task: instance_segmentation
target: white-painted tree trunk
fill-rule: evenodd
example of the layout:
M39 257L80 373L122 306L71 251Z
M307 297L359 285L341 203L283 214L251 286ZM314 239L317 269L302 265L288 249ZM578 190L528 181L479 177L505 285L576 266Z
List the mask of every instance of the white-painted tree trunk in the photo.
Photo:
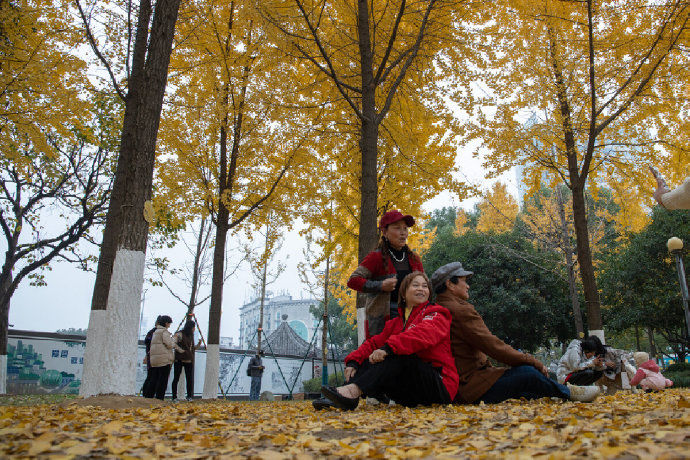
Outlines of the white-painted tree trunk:
M80 394L85 397L102 394L134 395L136 391L136 372L138 340L138 327L145 261L145 252L135 251L119 248L114 261L107 306L107 310L92 310L89 321Z
M366 339L366 332L365 327L366 317L366 313L364 308L357 308L357 327L358 341L358 345L361 345Z
M0 355L0 395L6 394L7 367L7 356L7 354Z
M589 333L590 336L596 336L601 340L602 344L606 344L605 339L604 330L602 329L598 330L590 330Z
M202 398L205 399L213 399L217 398L218 392L219 370L219 344L207 344L206 362L204 384Z

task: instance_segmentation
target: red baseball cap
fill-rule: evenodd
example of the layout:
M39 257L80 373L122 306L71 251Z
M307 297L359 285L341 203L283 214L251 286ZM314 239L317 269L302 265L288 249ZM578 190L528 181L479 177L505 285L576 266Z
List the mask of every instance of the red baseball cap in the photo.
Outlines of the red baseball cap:
M385 213L381 218L379 224L379 229L383 230L389 225L403 219L408 227L414 226L415 222L414 218L410 215L403 215L400 211L396 210L392 210Z

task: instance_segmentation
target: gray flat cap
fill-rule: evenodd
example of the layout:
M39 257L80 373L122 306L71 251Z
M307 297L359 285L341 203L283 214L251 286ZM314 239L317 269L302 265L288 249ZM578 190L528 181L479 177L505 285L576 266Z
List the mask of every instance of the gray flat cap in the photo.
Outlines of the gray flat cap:
M460 262L453 262L442 266L434 272L431 278L432 288L434 292L449 279L454 276L460 277L473 275L473 272L465 270Z

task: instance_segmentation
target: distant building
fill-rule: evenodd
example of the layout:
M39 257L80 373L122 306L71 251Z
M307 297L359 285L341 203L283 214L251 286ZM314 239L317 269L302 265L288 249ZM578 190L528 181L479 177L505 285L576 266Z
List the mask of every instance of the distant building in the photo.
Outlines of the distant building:
M279 295L272 298L269 292L264 301L264 314L263 329L267 337L281 325L283 315L287 315L286 323L304 340L309 343L319 322L310 312L311 306L317 306L319 301L312 299L294 299L289 295ZM259 322L261 298L256 298L240 307L240 327L239 348L247 348L256 342L256 334ZM317 341L320 340L320 334L317 330Z
M220 337L220 341L219 344L220 348L223 348L232 349L234 345L233 342L233 337Z

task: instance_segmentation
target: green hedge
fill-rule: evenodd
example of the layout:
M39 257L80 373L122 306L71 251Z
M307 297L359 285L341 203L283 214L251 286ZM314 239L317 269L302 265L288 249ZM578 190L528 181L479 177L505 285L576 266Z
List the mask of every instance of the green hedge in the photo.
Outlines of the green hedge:
M309 393L317 393L321 391L322 381L321 376L310 380L303 381L304 392ZM343 374L340 372L329 375L328 384L332 386L338 386L343 384L344 382Z
M661 373L667 378L673 381L674 384L673 387L682 387L686 388L690 387L690 371L681 371L677 372L671 371L666 371Z
M666 368L666 372L689 372L690 374L690 363L684 362L680 362L682 363L676 363L672 364L667 367Z

